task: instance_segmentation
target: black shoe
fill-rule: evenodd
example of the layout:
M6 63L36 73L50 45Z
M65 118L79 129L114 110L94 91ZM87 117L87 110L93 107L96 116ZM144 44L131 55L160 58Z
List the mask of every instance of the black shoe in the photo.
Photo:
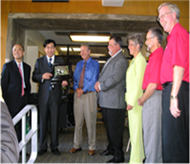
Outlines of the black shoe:
M40 156L47 152L47 149L43 150L39 150L38 152L39 157Z
M99 153L101 156L113 155L113 153L112 153L107 149Z
M61 155L60 151L57 149L53 149L55 150L51 150L54 155L59 156Z
M120 159L118 159L115 157L113 157L113 158L106 162L107 163L123 163L124 162L124 158Z

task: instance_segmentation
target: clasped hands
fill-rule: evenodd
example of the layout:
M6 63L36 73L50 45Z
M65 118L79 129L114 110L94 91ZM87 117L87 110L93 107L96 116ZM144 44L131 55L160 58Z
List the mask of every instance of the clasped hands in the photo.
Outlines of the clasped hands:
M80 98L80 96L84 93L83 89L79 88L76 89L77 97Z

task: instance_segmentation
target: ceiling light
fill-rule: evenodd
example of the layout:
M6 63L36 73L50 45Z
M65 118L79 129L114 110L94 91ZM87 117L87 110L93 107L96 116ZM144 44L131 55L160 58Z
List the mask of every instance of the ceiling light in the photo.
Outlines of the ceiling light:
M75 47L71 48L76 52L80 52L80 48Z
M117 7L122 7L124 2L124 0L102 0L102 6L106 6Z
M67 51L67 47L60 47L61 51ZM69 51L72 51L71 47L70 49L69 47Z
M99 61L101 60L97 61L101 64L103 64L107 62L105 61Z
M110 37L110 35L108 34L96 34L98 35L94 34L70 34L70 37L73 42L108 42Z
M101 56L106 56L106 54L94 53L90 53L90 56L98 57Z

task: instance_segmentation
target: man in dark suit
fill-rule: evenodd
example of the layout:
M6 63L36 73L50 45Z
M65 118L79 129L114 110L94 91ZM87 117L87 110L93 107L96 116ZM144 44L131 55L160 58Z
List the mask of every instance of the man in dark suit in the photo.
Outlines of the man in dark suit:
M123 147L123 135L125 116L125 110L126 106L125 99L125 78L127 67L127 61L121 50L122 42L121 37L117 36L112 36L109 41L108 48L110 56L111 56L106 63L103 68L99 76L99 81L95 84L95 88L98 93L98 98L100 107L101 107L103 118L105 125L107 133L108 144L107 149L100 153L100 155L111 155L115 156L110 160L106 162L110 163L115 163L124 162L124 154L122 149Z
M23 107L27 105L28 102L31 89L30 81L30 77L31 67L23 61L23 57L25 53L24 51L24 47L23 46L19 44L15 44L13 47L12 52L14 59L14 60L4 64L1 76L2 76L1 79L2 95L12 117L13 118ZM16 125L16 129L18 140L19 142L21 139L21 122L20 122Z
M46 152L48 148L47 144L48 130L48 122L50 119L51 137L51 142L50 146L51 150L54 155L59 156L60 154L59 150L58 149L58 128L59 114L61 102L61 92L62 94L61 85L64 86L68 85L67 81L62 81L62 83L61 84L57 84L53 86L51 84L51 77L53 76L51 68L52 63L58 63L63 64L64 60L54 55L56 48L56 44L54 40L48 39L44 42L44 51L46 52L46 56L37 59L36 61L35 68L33 72L32 80L39 83L38 99L38 103L40 114L40 149L38 153L38 155L42 155Z

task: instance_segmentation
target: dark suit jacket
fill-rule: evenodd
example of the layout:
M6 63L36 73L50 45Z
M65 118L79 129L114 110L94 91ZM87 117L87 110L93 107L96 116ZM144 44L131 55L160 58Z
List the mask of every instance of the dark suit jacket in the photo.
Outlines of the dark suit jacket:
M100 82L101 90L102 91L98 92L98 98L100 107L108 108L117 109L117 108L122 109L126 108L125 97L125 81L127 66L128 66L127 61L124 55L123 55L121 51L119 54L110 60L106 66L104 67L103 68L99 76L99 80L98 81Z
M27 64L23 62L24 78L26 87L25 89L25 93L24 97L25 98L21 97L22 87L22 79L17 65L15 60L13 60L9 62L4 64L1 76L2 76L1 79L2 95L7 105L12 117L13 117L27 104L29 97L31 89L30 81L30 77L31 67Z
M39 106L43 106L48 103L47 102L49 97L50 90L49 92L50 82L52 81L48 80L43 80L43 83L42 80L42 75L47 72L51 73L50 72L48 63L47 58L45 55L44 57L38 58L36 61L35 68L33 72L32 80L39 83L38 100L38 102ZM54 99L55 103L60 104L61 102L61 84L56 84L55 86L54 84L54 89L51 91L54 95ZM59 57L55 56L54 64L55 63L64 63L63 59L62 59Z

